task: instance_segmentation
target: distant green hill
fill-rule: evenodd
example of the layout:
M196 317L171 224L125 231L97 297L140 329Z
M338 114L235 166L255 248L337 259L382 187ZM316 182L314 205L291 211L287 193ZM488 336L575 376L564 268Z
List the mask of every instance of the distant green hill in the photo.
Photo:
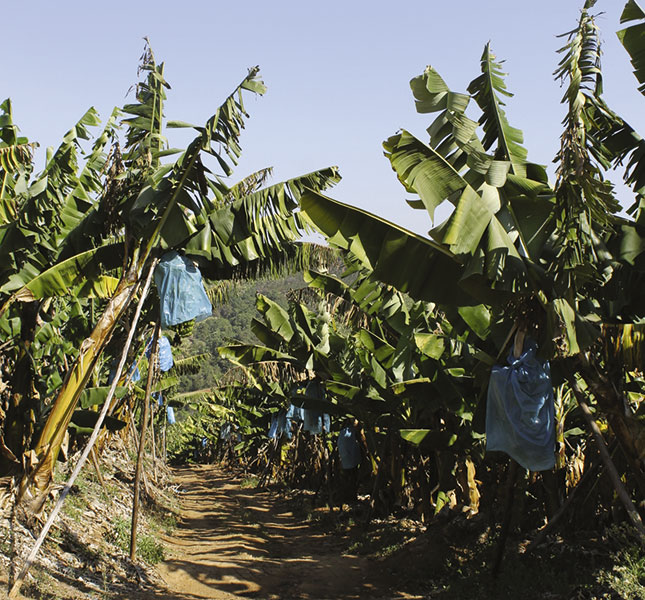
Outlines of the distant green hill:
M201 369L199 373L183 376L177 392L183 392L212 387L215 381L230 368L230 362L219 357L216 348L232 340L255 344L257 340L250 329L251 318L258 316L255 306L256 294L261 293L287 308L287 295L289 291L305 287L302 275L298 274L277 280L264 280L241 283L230 293L228 301L213 308L213 316L196 324L191 335L183 339L179 348L173 342L173 353L178 356L186 356L203 353L209 353L213 356Z

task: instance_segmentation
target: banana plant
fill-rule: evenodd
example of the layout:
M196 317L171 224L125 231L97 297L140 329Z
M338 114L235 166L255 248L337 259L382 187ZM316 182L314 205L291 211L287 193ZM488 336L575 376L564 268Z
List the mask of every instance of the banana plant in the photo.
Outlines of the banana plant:
M591 10L596 1L587 0L575 29L567 35L556 77L564 84L565 119L555 185L549 185L544 168L529 162L520 131L509 124L502 101L511 96L504 83L500 65L487 44L480 60L481 74L467 86L468 94L453 91L432 67L410 82L419 113L439 113L428 128L429 142L421 141L405 130L384 142L386 156L407 192L416 195L410 206L427 211L433 220L435 208L446 200L454 206L447 220L430 230L428 237L416 235L378 217L311 191L302 196L303 212L335 247L342 248L378 279L417 299L435 302L449 317L450 324L459 326L458 313L472 332L484 338L478 346L494 357L502 352L510 331L518 321L538 336L543 354L562 363L563 372L572 370L587 381L587 388L610 421L639 481L643 481L643 466L637 450L640 435L632 433L637 420L632 411L625 412L624 382L633 380L626 365L617 371L599 350L602 323L615 324L619 338L629 339L628 326L643 319L641 296L643 241L642 231L643 139L607 106L603 98L600 37ZM630 54L640 81L645 13L634 0L628 1L621 20L630 25L618 34ZM612 186L604 177L605 170L626 163L625 181L637 192L634 221L618 215L619 206ZM473 100L480 115L475 120L465 114Z
M375 485L391 487L395 495L402 493L401 482L406 470L418 486L430 489L426 469L412 469L402 458L404 453L413 452L426 462L437 453L442 453L442 469L431 468L430 475L443 493L458 487L451 473L465 453L481 454L481 435L474 432L473 419L478 381L465 373L477 373L478 365L487 357L487 365L495 361L473 343L474 334L466 328L463 319L459 327L454 327L428 303L412 303L399 292L376 281L354 264L351 268L351 279L310 271L305 272L306 289L294 294L288 311L264 297L258 297L257 307L263 318L254 320L253 329L262 345L231 344L219 349L221 354L249 370L259 388L266 392L268 381L290 390L295 381L281 376L280 370L262 370L267 362L288 364L301 372L302 377L323 382L327 400L309 401L306 396L297 396L305 406L329 412L339 417L352 414L363 424L374 469L380 473L374 481ZM289 401L290 394L282 394L282 400L273 395L273 403L261 403L262 411L273 410ZM418 448L401 446L404 439Z
M29 182L34 170L30 150L34 145L17 136L11 113L11 105L8 100L2 106L4 111L2 133L4 144L2 202L6 209L0 239L0 253L3 257L1 273L3 305L0 320L7 325L14 322L7 333L16 333L17 345L4 350L5 361L13 354L14 367L12 371L11 396L5 404L7 417L2 426L5 439L1 444L3 456L14 463L30 442L37 421L42 415L44 404L37 399L52 391L46 382L51 374L57 377L61 367L56 363L64 352L73 361L78 335L86 336L86 322L79 330L78 323L86 320L83 297L104 297L114 290L114 281L97 273L96 281L84 286L69 280L52 295L42 294L37 282L33 291L22 287L55 261L63 231L79 214L75 206L83 205L85 192L75 182L74 174L78 167L78 140L87 136L87 128L95 122L95 111L89 110L68 134L56 151L48 151L45 170ZM83 185L95 185L94 177L105 140L96 142L88 166L83 171ZM62 301L51 297L69 291L69 287L75 288L76 296ZM21 300L20 306L7 316L7 308L18 295ZM61 353L61 329L69 342ZM22 289L22 294L14 294L7 300L7 293Z
M61 148L48 159L46 171L34 184L19 186L22 213L2 231L0 254L13 257L0 276L0 294L4 294L1 312L15 311L15 304L73 294L101 300L89 333L75 343L78 353L53 403L32 455L31 480L47 485L62 440L81 393L91 377L107 343L136 294L141 275L165 250L178 249L199 265L207 279L250 277L268 270L280 259L283 266L302 265L314 255L298 241L305 227L294 210L305 186L323 189L339 179L334 167L265 187L261 177L251 185L227 185L240 153L240 137L247 115L244 105L244 95L264 93L264 85L254 67L204 126L194 126L184 122L167 122L168 127L194 128L197 135L183 152L168 148L164 135L164 101L167 87L163 67L146 48L141 69L145 76L136 89L136 101L115 112L81 168L76 162L78 139L89 137L89 127L98 124L96 113L91 109L67 135ZM125 143L122 151L116 134L119 115L124 115ZM221 174L217 174L204 164L205 156L211 156ZM173 163L163 163L163 158L178 154ZM50 474L41 477L39 467Z

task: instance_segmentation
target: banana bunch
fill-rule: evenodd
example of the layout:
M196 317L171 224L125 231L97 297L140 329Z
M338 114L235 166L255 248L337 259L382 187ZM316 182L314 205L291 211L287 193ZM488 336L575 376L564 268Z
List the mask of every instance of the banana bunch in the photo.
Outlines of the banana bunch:
M191 335L194 329L195 325L195 319L190 320L186 322L171 326L170 328L175 334L181 338L187 337Z

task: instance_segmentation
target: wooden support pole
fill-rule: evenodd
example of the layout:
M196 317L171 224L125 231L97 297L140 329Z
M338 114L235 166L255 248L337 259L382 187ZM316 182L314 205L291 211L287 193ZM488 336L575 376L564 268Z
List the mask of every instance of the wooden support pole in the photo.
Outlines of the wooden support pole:
M167 462L167 441L166 437L167 419L166 415L164 413L163 417L162 440L163 462L165 466ZM163 411L163 406L162 409Z
M136 555L136 548L137 542L136 537L138 521L139 507L140 485L143 467L143 457L145 449L145 439L149 415L151 390L153 381L158 349L158 342L161 323L157 322L154 331L151 348L148 369L146 388L141 420L141 430L139 442L134 484L130 547L130 558L134 563Z
M156 485L158 483L157 464L156 439L155 441L154 415L155 410L151 408L150 413L151 444L152 457L153 469L153 479Z

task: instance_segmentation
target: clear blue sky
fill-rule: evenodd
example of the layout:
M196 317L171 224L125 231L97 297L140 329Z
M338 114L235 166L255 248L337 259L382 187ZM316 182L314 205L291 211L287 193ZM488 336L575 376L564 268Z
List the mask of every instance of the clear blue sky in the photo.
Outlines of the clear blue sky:
M274 166L276 181L330 165L339 165L344 179L329 195L374 212L422 234L431 227L428 214L407 207L403 190L382 153L382 141L403 127L425 140L424 131L432 117L416 115L408 81L432 63L453 90L462 92L479 72L479 60L485 43L490 40L496 57L506 60L507 84L515 96L506 103L510 123L524 131L530 160L549 165L557 150L564 108L559 104L562 91L551 77L559 59L554 51L564 43L556 35L574 29L583 0L544 0L540 3L517 0L408 1L354 0L316 2L290 0L223 2L218 0L81 2L81 0L6 2L2 10L4 50L1 98L12 97L15 119L23 134L44 146L57 145L62 135L89 106L95 106L105 119L113 106L123 104L127 90L137 80L136 70L145 35L150 38L157 60L166 62L166 76L171 85L166 111L167 118L202 123L245 75L247 67L259 65L269 93L247 105L251 116L243 140L244 156L234 179L265 166ZM645 99L638 93L627 55L616 39L623 0L599 0L595 8L605 43L604 67L606 98L612 107L642 133Z

